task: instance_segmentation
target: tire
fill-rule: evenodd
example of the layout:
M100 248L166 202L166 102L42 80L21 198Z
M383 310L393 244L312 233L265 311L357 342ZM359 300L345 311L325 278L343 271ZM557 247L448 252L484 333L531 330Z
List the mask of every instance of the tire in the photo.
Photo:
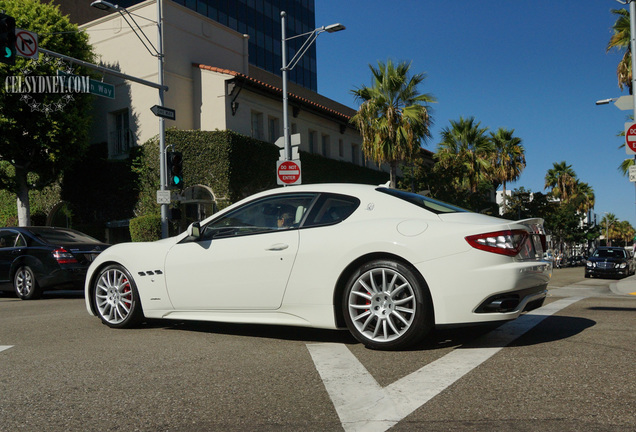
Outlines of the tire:
M402 264L388 260L377 260L368 263L359 268L349 280L343 295L342 306L347 327L353 336L367 347L372 349L389 350L403 349L422 341L433 326L433 310L426 284L411 270Z
M23 300L32 300L41 298L42 294L42 290L37 281L33 270L28 266L20 266L14 274L13 283L15 292L18 297Z
M135 283L129 272L123 267L119 265L110 265L102 270L94 281L91 293L97 314L105 325L114 328L129 328L137 326L144 318L138 293Z

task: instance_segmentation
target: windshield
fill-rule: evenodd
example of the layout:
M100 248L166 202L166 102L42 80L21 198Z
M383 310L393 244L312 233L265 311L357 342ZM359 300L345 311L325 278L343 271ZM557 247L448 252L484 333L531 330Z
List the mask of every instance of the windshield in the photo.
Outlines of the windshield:
M606 258L625 258L626 254L625 250L621 249L599 249L594 252L593 257Z
M385 188L384 186L376 189L377 191L388 194L409 202L417 206L438 214L445 213L449 213L468 212L468 211L459 207L437 200L417 194L394 189Z

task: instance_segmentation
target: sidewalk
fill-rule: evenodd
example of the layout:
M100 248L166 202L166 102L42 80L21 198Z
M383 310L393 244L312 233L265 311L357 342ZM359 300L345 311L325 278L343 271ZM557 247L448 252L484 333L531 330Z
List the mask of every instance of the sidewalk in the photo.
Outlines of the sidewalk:
M636 296L636 275L634 275L617 281L610 284L610 289L613 293L617 294L626 295L632 295Z

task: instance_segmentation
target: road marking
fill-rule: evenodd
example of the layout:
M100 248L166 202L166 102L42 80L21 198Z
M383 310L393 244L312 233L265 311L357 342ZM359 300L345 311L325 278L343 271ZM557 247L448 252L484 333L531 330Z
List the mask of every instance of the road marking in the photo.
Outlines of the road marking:
M12 347L13 346L4 346L0 345L0 352L4 350L6 350Z
M459 348L386 387L382 388L344 344L327 343L306 345L329 394L345 431L383 432L387 430L509 344L548 317L582 299L584 297L571 297L554 302L521 316L517 319L507 323L478 339L472 344L483 348Z

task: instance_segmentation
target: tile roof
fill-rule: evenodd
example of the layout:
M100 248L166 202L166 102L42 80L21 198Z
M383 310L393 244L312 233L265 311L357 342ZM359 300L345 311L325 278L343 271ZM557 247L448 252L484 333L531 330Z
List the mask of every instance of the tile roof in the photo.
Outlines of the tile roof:
M239 72L227 69L210 66L197 63L193 63L193 66L201 69L233 76L238 78L250 84L275 94L279 94L282 99L282 89ZM351 116L312 101L308 99L289 92L289 101L294 100L318 110L334 116L347 123L350 121Z

